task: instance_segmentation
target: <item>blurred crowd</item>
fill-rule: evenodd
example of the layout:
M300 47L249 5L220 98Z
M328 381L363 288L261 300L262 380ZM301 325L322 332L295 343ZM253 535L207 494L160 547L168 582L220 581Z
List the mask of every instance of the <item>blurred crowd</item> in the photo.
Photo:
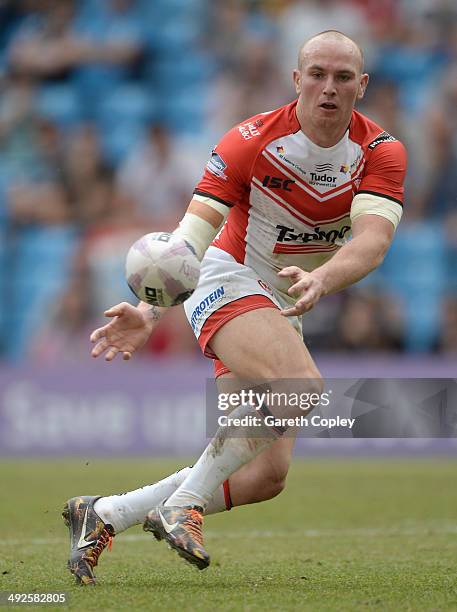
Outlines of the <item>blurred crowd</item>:
M89 351L88 331L103 320L102 313L110 305L125 299L135 303L123 279L124 255L132 242L147 231L172 230L184 212L214 143L233 124L253 114L277 107L294 99L291 76L300 44L310 35L326 29L338 29L356 39L363 48L371 83L360 109L407 145L409 157L405 214L393 246L382 267L354 289L326 299L304 319L304 337L313 350L352 351L457 352L457 108L457 3L453 0L143 0L0 0L0 361L13 362L29 360L45 363L82 359ZM197 346L180 308L172 309L146 349L145 355L198 354Z

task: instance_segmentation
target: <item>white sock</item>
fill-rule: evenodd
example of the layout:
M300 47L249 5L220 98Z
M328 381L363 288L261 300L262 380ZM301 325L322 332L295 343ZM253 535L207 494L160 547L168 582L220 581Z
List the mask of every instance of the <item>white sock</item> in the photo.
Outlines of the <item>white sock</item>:
M240 428L229 426L220 427L215 436L179 487L165 502L165 506L181 506L196 505L206 509L214 493L229 476L255 457L275 440L279 437L280 433L265 425L258 412L249 406L241 406L232 412L230 416L234 418L252 417L258 419L256 426Z
M121 532L134 525L143 523L148 512L154 507L161 504L178 488L194 468L186 467L155 483L133 491L101 498L95 502L94 507L95 511L105 523L112 525L116 534ZM207 507L206 514L211 514L227 510L223 485L214 494Z

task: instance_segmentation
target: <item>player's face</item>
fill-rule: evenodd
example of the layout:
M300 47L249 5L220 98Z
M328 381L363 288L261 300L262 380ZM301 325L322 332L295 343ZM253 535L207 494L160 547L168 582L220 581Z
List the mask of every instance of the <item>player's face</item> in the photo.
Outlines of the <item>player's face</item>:
M352 111L357 100L363 97L368 81L368 74L362 74L362 61L358 50L350 41L340 40L325 40L318 38L309 42L303 50L301 69L294 71L294 79L297 93L299 97L299 108L303 119L322 130L346 129L349 123Z

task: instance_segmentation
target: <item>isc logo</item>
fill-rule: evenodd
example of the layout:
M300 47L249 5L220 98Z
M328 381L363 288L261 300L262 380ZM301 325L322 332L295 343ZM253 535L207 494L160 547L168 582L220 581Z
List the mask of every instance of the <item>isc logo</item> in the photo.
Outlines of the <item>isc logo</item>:
M264 187L268 187L272 189L283 189L289 192L293 190L288 185L295 183L295 180L285 179L274 177L268 175L264 177L262 184Z

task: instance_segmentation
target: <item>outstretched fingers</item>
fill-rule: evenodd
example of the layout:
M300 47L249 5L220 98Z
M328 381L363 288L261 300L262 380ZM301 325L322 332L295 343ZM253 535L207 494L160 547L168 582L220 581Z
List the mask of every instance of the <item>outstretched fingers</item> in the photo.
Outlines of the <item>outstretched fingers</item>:
M113 317L120 316L124 314L126 310L126 307L130 305L122 301L122 303L116 305L108 309L104 312L104 316L109 317Z
M304 290L308 289L312 281L308 273L304 271L296 266L290 266L285 268L278 272L278 276L283 277L289 278L293 284L288 288L288 294L292 296L300 295Z
M281 277L288 277L292 279L293 280L298 280L303 272L303 270L296 266L289 266L280 270L277 274Z
M279 312L284 316L299 316L304 313L308 311L313 307L314 303L305 298L302 298L295 303L295 305L288 308L283 309Z
M97 358L102 354L106 352L105 357L105 361L111 361L115 358L118 353L122 352L122 356L123 360L127 361L132 358L133 350L122 350L118 347L112 344L106 339L104 338L97 343L93 348L91 352L92 357Z
M125 301L106 310L104 314L112 319L107 324L93 331L90 336L90 340L94 345L91 351L92 357L96 358L103 354L106 361L112 361L118 353L122 353L122 359L126 361L131 359L138 346L143 346L147 330L141 314L137 312L136 308Z
M322 282L311 273L309 273L295 266L291 266L285 268L278 272L278 276L283 277L290 278L292 283L287 292L292 297L296 297L297 301L294 305L281 310L281 314L285 316L298 316L312 309L323 294L323 287Z
M108 327L107 325L93 331L90 336L90 340L92 343L96 342L105 337L107 332L106 329Z
M312 283L311 279L307 277L303 278L302 278L292 285L288 290L288 294L292 296L298 296L300 295L310 287Z
M92 348L91 353L92 357L97 357L100 355L108 348L109 344L106 338L102 338L104 339L99 340L96 345ZM95 340L92 340L92 336L91 339L94 343Z
M105 355L105 360L109 362L110 361L111 361L115 358L119 351L120 350L116 347L111 345L108 349Z

